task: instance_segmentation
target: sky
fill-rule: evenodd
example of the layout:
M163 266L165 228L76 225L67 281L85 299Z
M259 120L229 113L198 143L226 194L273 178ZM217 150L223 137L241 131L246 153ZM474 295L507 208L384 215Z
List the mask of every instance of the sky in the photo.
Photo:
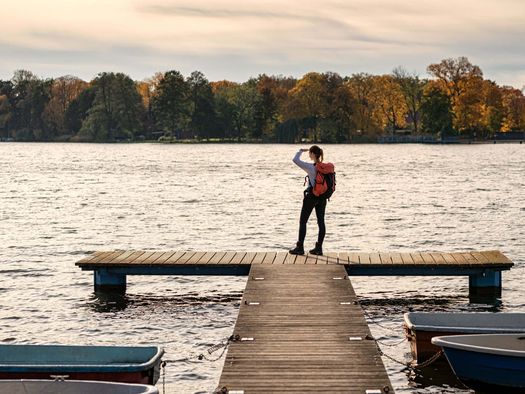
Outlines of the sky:
M89 81L102 71L124 72L136 80L145 79L160 71L177 70L187 75L198 69L211 81L228 80L241 82L263 73L299 77L310 71L324 72L331 71L345 76L361 72L385 74L400 66L423 77L428 77L426 67L443 59L464 56L482 69L485 77L500 84L522 88L525 84L525 0L333 0L321 1L299 0L82 0L0 0L1 17L0 50L0 79L10 79L16 69L27 69L44 78L71 74Z

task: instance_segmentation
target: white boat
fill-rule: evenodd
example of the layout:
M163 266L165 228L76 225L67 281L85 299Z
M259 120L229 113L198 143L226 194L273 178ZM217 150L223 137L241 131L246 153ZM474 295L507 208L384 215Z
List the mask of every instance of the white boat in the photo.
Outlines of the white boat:
M478 334L476 335L463 335L436 337L432 339L432 343L443 348L446 358L457 377L466 385L478 391L500 393L525 393L525 334Z
M158 389L150 385L134 384L92 381L79 381L57 380L30 380L22 379L20 380L0 380L0 393L19 394L94 394L159 394Z
M418 363L424 362L439 351L439 347L432 345L431 340L435 336L480 334L519 333L525 334L525 313L516 313L460 312L410 312L404 314L404 322L405 334L410 344L413 357Z

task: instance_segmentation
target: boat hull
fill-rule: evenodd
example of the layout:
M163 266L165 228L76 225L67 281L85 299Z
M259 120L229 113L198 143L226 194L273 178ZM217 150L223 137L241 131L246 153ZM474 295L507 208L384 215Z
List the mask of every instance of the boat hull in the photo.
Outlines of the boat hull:
M97 381L116 382L127 383L146 384L153 385L158 381L160 374L160 366L155 366L152 368L144 371L130 372L84 372L58 371L24 372L18 371L4 372L0 372L0 380L15 379L36 379L53 380L55 376L64 376L68 380L82 380Z
M158 394L158 389L149 385L143 385L123 383L83 381L63 381L41 380L0 380L0 393L21 394L91 394L95 393L100 394Z
M152 346L148 347L132 346L78 346L56 345L0 345L0 379L53 379L53 376L65 376L69 379L148 384L152 385L156 383L160 377L161 359L164 352L161 348Z
M440 347L431 343L432 337L458 335L483 334L510 333L525 333L525 313L488 313L484 312L478 313L436 312L411 312L404 315L404 327L405 335L410 345L412 355L414 360L419 364L427 360L439 351Z
M458 349L444 347L445 355L456 376L465 384L475 390L483 392L514 393L523 393L525 389L525 359L522 357L515 357L481 353Z

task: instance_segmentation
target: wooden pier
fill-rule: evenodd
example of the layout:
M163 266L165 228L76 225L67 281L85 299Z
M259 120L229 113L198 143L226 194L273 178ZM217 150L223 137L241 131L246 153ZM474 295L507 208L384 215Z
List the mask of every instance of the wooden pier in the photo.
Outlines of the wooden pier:
M380 394L393 393L393 389L348 277L361 275L468 276L470 296L488 295L492 297L501 295L502 271L510 269L514 264L499 251L480 251L457 253L328 253L324 256L305 255L296 256L283 252L116 251L115 251L95 252L76 263L81 269L94 271L95 291L125 291L127 275L244 275L248 278L234 332L238 339L230 344L218 387L219 393L240 394L263 393L303 393L307 392Z
M304 393L308 392L323 393L393 393L393 389L350 282L342 265L261 265L252 265L234 331L241 339L230 344L219 383L219 392L240 393Z
M324 256L307 255L296 256L283 252L165 251L103 251L95 252L75 264L82 269L94 271L94 283L96 291L126 291L127 275L237 275L248 276L251 266L258 265L284 266L289 265L343 265L348 276L467 276L469 280L469 295L474 297L483 295L499 297L501 293L502 278L501 271L511 269L513 262L499 251L478 251L445 253L441 252L389 253L360 253L350 252L328 253Z

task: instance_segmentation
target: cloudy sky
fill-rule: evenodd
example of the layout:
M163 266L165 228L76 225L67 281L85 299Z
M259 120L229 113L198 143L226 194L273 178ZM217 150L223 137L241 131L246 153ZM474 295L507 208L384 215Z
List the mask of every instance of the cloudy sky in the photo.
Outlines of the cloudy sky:
M0 79L10 79L15 69L29 69L43 78L71 74L90 81L100 71L121 71L140 81L156 72L176 69L186 75L199 69L211 80L227 79L240 82L261 73L300 76L309 71L334 71L346 76L359 72L388 73L398 65L426 77L426 66L449 57L467 56L471 62L481 67L486 77L504 85L525 86L525 0L339 0L321 1L299 0L140 0L0 0L2 13L0 41Z

